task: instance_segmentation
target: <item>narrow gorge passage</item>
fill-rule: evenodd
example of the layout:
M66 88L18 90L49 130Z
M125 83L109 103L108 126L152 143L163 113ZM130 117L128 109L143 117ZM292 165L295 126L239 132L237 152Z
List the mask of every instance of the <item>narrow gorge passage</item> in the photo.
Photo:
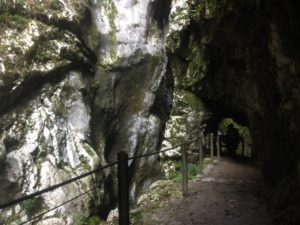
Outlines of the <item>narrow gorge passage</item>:
M300 0L295 0L70 0L0 0L0 221L0 225L18 225L33 218L39 218L31 225L97 225L106 222L118 212L119 191L116 168L100 169L116 161L119 151L125 151L129 157L129 199L133 217L131 223L136 225L191 224L268 224L268 217L264 216L263 193L260 189L264 180L268 185L267 197L270 211L276 225L300 225L300 10ZM189 162L191 179L196 178L200 146L207 157L213 147L224 147L230 142L226 138L231 123L237 129L240 137L235 133L235 144L228 148L230 155L234 155L233 146L237 147L236 155L245 155L259 162L260 171L252 166L224 159L208 176L191 188L191 196L166 211L160 209L174 196L181 197L181 153L186 148L191 155ZM88 176L57 189L51 188L73 177L80 177L95 170L100 172L93 176ZM148 210L142 215L139 204L146 195L151 200L143 205ZM6 207L1 207L16 199L31 196L28 200ZM151 155L161 151L166 152L158 157L132 158L143 155ZM52 191L33 198L31 193L39 193L46 188ZM154 220L147 223L138 223L143 219ZM244 142L236 146L238 138ZM220 135L219 143L214 136Z
M224 158L197 182L190 184L189 189L189 197L184 199L180 199L173 203L166 209L152 216L145 224L176 225L239 225L265 225L272 224L267 212L264 200L264 185L262 176L257 167L250 163L244 163Z

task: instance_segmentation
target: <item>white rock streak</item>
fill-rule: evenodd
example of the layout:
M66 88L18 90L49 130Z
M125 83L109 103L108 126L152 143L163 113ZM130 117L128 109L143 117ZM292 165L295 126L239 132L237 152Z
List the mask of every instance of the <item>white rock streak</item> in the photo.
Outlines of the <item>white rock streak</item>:
M96 22L96 26L100 34L110 36L107 38L112 40L111 46L108 47L106 52L102 53L107 56L103 60L105 63L112 64L118 59L122 58L123 59L133 56L137 51L141 51L144 54L149 54L154 55L161 51L164 45L164 42L160 36L156 33L146 33L151 31L149 26L150 20L149 9L151 0L139 0L135 1L129 0L107 0L107 2L100 4L96 1L94 1L95 7L98 7L93 12L94 21ZM115 57L107 53L115 51ZM112 11L107 10L108 4Z

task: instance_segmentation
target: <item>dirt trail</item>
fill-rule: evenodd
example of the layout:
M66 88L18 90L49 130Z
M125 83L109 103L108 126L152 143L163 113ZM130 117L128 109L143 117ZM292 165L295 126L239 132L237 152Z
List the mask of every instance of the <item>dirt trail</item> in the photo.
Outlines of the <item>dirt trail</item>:
M257 168L249 163L242 163L228 159L223 159L198 181L190 185L189 190L189 197L173 202L170 206L152 215L146 223L154 225L267 225L271 224L262 196L263 180L262 176Z

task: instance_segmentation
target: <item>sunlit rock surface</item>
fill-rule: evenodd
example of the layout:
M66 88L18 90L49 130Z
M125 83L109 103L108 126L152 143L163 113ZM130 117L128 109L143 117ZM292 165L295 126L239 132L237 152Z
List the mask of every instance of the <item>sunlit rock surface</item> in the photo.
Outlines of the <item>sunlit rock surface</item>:
M202 63L200 55L201 53L197 48L197 41L192 38L189 41L189 46L184 46L183 40L191 21L192 2L187 0L172 0L166 44L168 54L169 62L168 72L171 73L174 79L173 106L170 118L166 124L165 139L162 144L162 150L172 149L161 154L162 158L177 158L181 156L181 151L184 147L190 150L194 150L198 152L200 140L203 136L204 127L203 122L207 117L209 113L207 109L204 105L201 99L194 94L195 90L195 85L200 81L199 72L201 76ZM186 51L191 47L193 51Z
M169 51L174 53L179 46L181 41L181 37L180 35L183 30L189 25L190 21L190 8L189 1L185 0L176 0L172 1L169 19L169 23L167 35L167 46Z
M169 2L143 0L74 1L70 0L38 1L15 0L17 1L0 1L0 118L0 164L1 168L0 183L0 199L2 203L43 189L114 161L119 151L125 151L131 156L157 151L162 137L162 131L170 109L171 97L166 70L167 60L165 46L165 26L168 16ZM73 224L90 213L105 217L109 210L116 207L116 191L115 168L111 168L92 177L88 177L45 194L37 198L0 211L0 223L9 224L18 224L45 210L50 209L92 188L97 184L99 188L43 216L39 224L47 225L58 224ZM137 201L137 197L159 174L157 156L128 162L133 170L130 195L133 202ZM147 164L155 167L141 170Z
M198 153L201 138L203 138L203 132L205 128L205 125L201 125L202 121L207 118L207 110L201 102L199 98L192 93L175 87L173 99L173 107L170 118L167 123L165 133L165 139L162 144L162 150L172 149L161 154L163 158L180 158L182 149L185 148L189 150L194 150Z

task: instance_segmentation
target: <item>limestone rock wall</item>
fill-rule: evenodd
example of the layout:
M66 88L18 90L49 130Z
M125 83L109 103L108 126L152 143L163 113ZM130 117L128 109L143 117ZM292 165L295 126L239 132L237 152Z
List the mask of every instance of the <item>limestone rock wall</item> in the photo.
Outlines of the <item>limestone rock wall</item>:
M170 109L169 79L165 74L167 62L165 47L165 26L169 9L169 2L142 0L73 1L69 0L39 1L24 0L8 1L2 0L0 4L0 130L0 162L1 170L0 181L1 203L37 191L116 160L116 153L124 149L130 156L156 151L160 144L165 121ZM75 224L80 216L91 213L105 216L116 204L115 167L101 173L47 193L37 199L0 211L0 223L9 224L17 224L44 210L49 209L97 185L99 189L45 215L38 224ZM133 203L139 194L159 174L152 169L136 172L138 168L146 164L157 165L157 158L153 157L148 159L129 162L132 173L131 196Z
M189 38L190 33L189 28L191 25L192 1L184 0L172 0L166 43L169 61L167 73L171 74L174 80L173 105L170 118L166 124L165 137L162 146L162 150L175 147L186 142L189 150L194 150L198 152L200 141L203 136L205 128L204 120L208 118L210 112L199 97L195 95L196 91L196 85L201 80L202 66L206 66L202 63L201 52L198 50L196 40ZM168 158L172 158L180 156L182 147L181 145L173 150L164 153L164 157Z

